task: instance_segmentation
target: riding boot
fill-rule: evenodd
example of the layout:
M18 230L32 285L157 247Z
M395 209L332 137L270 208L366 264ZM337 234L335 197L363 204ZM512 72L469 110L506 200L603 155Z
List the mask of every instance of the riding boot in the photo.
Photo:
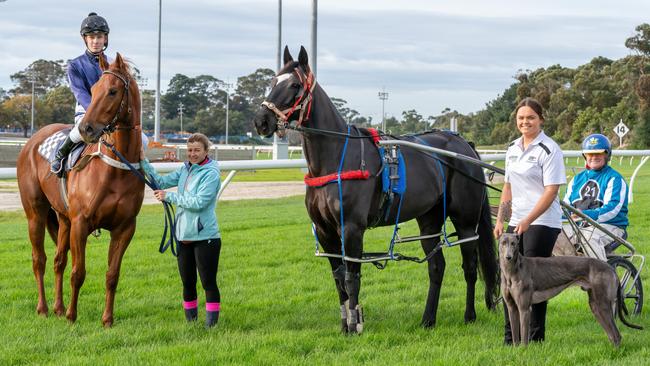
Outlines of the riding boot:
M184 309L185 313L186 320L189 322L192 322L197 320L198 314L198 309L196 308L193 308L189 309Z
M186 319L189 322L196 321L198 316L197 299L190 301L183 301L183 306Z
M71 151L75 144L68 135L63 143L60 148L57 152L55 157L51 164L51 172L59 177L62 177L64 172L63 165L63 161Z
M206 315L205 326L206 328L210 328L216 325L218 321L220 311L206 311Z

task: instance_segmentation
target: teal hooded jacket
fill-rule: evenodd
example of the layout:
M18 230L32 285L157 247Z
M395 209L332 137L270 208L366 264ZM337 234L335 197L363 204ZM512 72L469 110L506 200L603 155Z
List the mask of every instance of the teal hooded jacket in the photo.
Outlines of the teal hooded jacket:
M216 197L220 187L220 172L217 162L209 158L206 162L199 164L191 164L187 162L180 168L165 175L159 175L146 158L143 162L143 167L147 175L155 179L161 189L178 186L177 192L166 192L165 201L177 206L176 219L176 238L180 241L196 241L220 238L220 233L215 210L217 201Z

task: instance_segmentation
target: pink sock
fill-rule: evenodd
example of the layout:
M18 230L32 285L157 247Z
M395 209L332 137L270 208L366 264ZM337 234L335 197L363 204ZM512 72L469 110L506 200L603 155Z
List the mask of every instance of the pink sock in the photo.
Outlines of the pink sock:
M206 305L206 311L215 312L221 311L220 310L220 303L218 302L212 302L214 303L207 302Z
M192 301L183 301L183 305L184 309L196 309L198 306L198 302L196 299Z

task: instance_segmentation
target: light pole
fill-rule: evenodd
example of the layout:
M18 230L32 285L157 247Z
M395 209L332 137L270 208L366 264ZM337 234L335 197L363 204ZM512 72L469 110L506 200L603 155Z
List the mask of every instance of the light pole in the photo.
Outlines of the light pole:
M282 64L281 63L282 51L281 53L282 47L282 26L281 28L282 22L282 0L278 0L278 42L277 47L278 45L277 54L277 70L278 72L281 68Z
M31 84L32 84L31 103L31 120L30 137L33 136L34 130L34 120L35 110L34 106L35 98L35 79L32 75Z
M138 85L140 89L140 101L141 103L140 110L141 108L140 121L142 127L143 122L143 118L144 114L143 115L144 107L144 98L143 96L145 88L148 86L148 79L146 78L139 78L138 81Z
M179 134L183 135L183 117L184 105L181 101L177 110L179 111L180 117L180 132Z
M28 79L31 83L31 118L30 137L33 135L34 131L35 108L35 87L36 75L34 70L30 69L28 73Z
M229 131L229 91L232 85L232 84L228 83L224 83L224 86L226 90L226 117L225 122L226 120L225 129L225 144L228 145Z
M381 130L385 132L385 111L384 113L385 102L388 98L389 93L385 92L385 89L382 89L382 92L379 92L378 95L379 99L382 100L382 126Z
M311 41L311 54L310 58L311 70L315 78L317 75L317 22L318 16L317 18L318 0L312 0L312 18Z
M278 0L278 39L277 62L277 68L276 72L279 72L282 66L281 59L282 51L281 53L282 45L282 0ZM273 134L273 150L277 152L277 148L279 140L277 134Z
M160 82L161 48L161 24L162 4L162 0L159 0L159 8L158 31L157 70L156 88L155 107L154 135L154 141L157 142L160 140Z

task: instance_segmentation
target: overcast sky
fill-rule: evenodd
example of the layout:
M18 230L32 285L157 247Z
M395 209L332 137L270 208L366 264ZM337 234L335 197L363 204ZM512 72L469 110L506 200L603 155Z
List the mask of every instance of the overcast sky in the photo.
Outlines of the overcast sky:
M650 21L650 0L548 0L539 2L503 0L411 0L320 0L318 4L318 81L329 95L347 100L350 107L378 121L381 117L381 102L376 94L384 88L389 94L385 107L387 115L400 116L402 111L413 109L426 116L439 114L446 107L467 113L479 110L514 82L513 76L519 69L534 69L557 64L571 68L588 62L597 55L617 59L630 53L623 45L626 38L632 36L637 25ZM93 10L108 20L111 29L109 55L119 52L132 60L149 81L149 88L155 87L157 47L158 0L60 0L0 0L0 88L9 89L13 87L9 77L38 59L54 60L74 58L85 50L78 32L81 20ZM172 75L179 73L192 77L206 73L231 82L262 67L276 69L278 0L163 0L161 82L163 91ZM282 37L296 58L300 45L311 48L312 0L284 0Z

